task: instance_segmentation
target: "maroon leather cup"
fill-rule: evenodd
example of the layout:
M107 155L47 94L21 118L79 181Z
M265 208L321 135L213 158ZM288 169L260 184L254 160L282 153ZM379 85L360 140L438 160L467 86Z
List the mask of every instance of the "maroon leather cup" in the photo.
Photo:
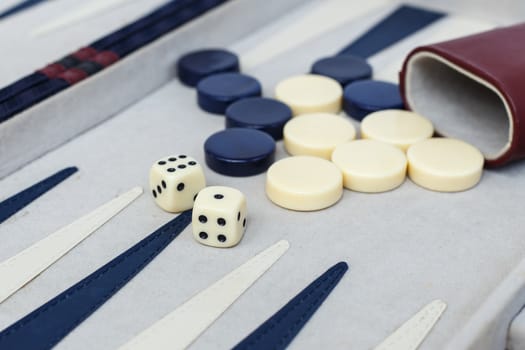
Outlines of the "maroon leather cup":
M432 120L437 133L443 136L459 138L476 146L484 154L487 167L497 167L512 161L525 158L525 44L525 24L520 24L444 42L415 48L406 58L400 76L401 90L406 107Z

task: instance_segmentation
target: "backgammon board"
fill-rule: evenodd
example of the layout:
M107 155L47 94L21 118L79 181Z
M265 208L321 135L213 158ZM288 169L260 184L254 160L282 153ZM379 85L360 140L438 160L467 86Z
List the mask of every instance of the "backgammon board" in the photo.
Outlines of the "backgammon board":
M0 305L0 329L7 327L86 276L176 216L158 208L150 191L148 177L152 163L169 154L189 154L202 165L208 185L234 187L246 195L249 223L242 241L231 249L218 249L197 243L188 227L132 280L57 345L57 349L112 349L120 346L257 253L279 241L288 240L290 250L191 345L191 349L219 349L232 348L314 279L340 260L348 263L349 271L290 345L290 349L372 349L431 300L442 299L448 306L420 349L522 349L525 345L525 316L518 315L525 302L525 271L523 229L525 223L519 203L525 199L525 163L519 161L498 169L486 169L478 185L464 192L446 193L429 191L406 179L398 189L382 193L363 193L345 190L337 204L318 211L291 211L273 204L265 194L266 173L243 177L224 176L207 167L203 145L209 136L225 128L225 117L200 110L195 89L182 84L176 76L176 60L189 51L208 47L228 49L238 55L242 72L260 80L263 96L273 97L276 84L290 76L308 73L314 60L333 55L399 6L398 1L372 0L364 2L345 0L279 1L231 0L217 6L141 47L96 74L16 114L0 124L0 199L7 198L61 169L75 165L78 171L0 225L0 261L3 261L136 185L145 189L144 194ZM6 85L149 13L166 1L135 0L43 36L31 35L32 30L79 5L72 0L57 0L43 3L0 22L1 85ZM397 83L404 58L412 48L520 22L525 9L518 1L501 4L434 0L410 3L447 14L441 19L369 57L375 79ZM275 160L288 157L281 140L276 143ZM359 121L349 119L358 130ZM7 0L3 8L16 2Z

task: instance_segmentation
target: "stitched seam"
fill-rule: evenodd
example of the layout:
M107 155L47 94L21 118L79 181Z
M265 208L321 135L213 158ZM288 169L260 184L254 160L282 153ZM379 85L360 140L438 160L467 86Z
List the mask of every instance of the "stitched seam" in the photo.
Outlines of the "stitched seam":
M293 334L293 329L300 323L304 320L306 316L310 311L317 303L320 300L325 296L328 289L330 289L337 280L337 278L344 270L340 268L333 271L326 276L321 280L320 280L316 286L299 300L295 302L293 306L284 314L277 320L268 325L267 329L246 346L246 350L258 344L262 339L266 335L279 324L293 311L300 305L320 288L327 280L331 278L335 275L335 277L323 290L321 296L316 299L312 302L301 316L298 321L293 324L287 334L280 340L278 344L284 343L289 336Z
M70 324L70 327L64 328L62 332L57 335L54 339L50 341L49 346L52 346L62 339L66 335L73 329L90 315L93 311L97 309L102 305L114 294L124 285L128 282L154 258L159 252L163 250L170 241L173 236L173 234L169 236L168 235L166 243L157 249L139 264L137 268L135 269L129 274L118 284L106 294L102 297L101 297L99 302L95 304L88 310L76 320Z
M116 259L122 258L121 259L108 266L95 275L92 276L76 287L69 293L64 294L59 298L53 301L53 303L45 305L43 308L26 320L16 325L0 336L0 340L4 339L8 336L13 334L20 330L36 319L42 314L50 310L61 303L63 300L71 297L84 288L127 260L131 256L145 248L153 242L162 237L162 234L171 229L175 229L174 233L166 237L168 243L170 242L172 237L176 236L181 232L177 232L179 228L187 226L187 218L183 217L186 220L174 222L158 232L154 233L155 236L146 238L147 240L124 255L117 257ZM157 249L140 264L138 268L134 270L131 274L127 275L120 283L101 299L101 302L98 303L88 311L87 315L92 311L104 303L107 299L107 297L111 295L130 279L135 274L143 268L147 262L165 248L166 244ZM79 321L85 320L85 314L76 321L68 331L75 327ZM60 335L57 339L62 339ZM185 216L186 213L180 214Z
M209 292L214 291L218 289L224 285L230 283L235 280L238 276L246 273L247 269L251 269L262 261L264 262L269 256L273 256L275 253L274 249L265 251L262 255L258 255L244 264L239 267L238 270L231 274L227 275L217 282L211 286L205 289L189 299L180 306L174 312L178 311L182 315L186 314L189 312L193 312L192 308L187 308L187 303L192 301L196 297L200 296L200 293L205 292ZM146 340L155 336L161 330L158 328L153 331L146 329L147 334L142 338ZM256 280L249 284L252 285Z
M140 251L153 242L163 236L161 235L173 227L175 228L180 224L176 222L171 225L154 234L155 236L151 237L131 251L128 252L128 254L121 256L122 259L108 266L95 275L94 275L83 283L77 286L71 293L65 294L51 304L49 304L27 320L8 332L4 335L0 336L0 339L17 331L44 313L61 303L63 300L72 296L77 292L88 286L95 281L125 261L131 256ZM156 253L163 248L160 248L154 252ZM173 234L167 237L171 238Z
M284 344L287 340L295 334L295 330L299 327L302 322L309 317L310 311L317 306L319 302L323 300L328 293L331 288L336 281L335 278L328 286L323 289L319 297L313 301L303 313L299 319L289 328L288 333L283 336L278 343L275 349L279 349L280 345Z

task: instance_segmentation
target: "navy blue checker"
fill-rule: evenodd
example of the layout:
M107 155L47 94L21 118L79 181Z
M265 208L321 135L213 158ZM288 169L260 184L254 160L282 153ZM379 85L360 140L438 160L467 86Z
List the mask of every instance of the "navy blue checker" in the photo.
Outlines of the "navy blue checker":
M181 57L177 63L177 73L182 83L193 87L197 85L202 79L215 74L229 72L239 72L239 62L238 58L234 53L221 49L205 49L191 52Z
M226 128L232 128L236 127L245 128L250 128L263 131L272 136L275 140L279 140L283 138L283 130L284 126L292 117L292 111L287 105L274 99L259 97L253 97L240 100L230 105L226 111Z
M238 73L222 73L210 76L200 81L197 87L197 100L199 106L204 110L211 113L220 114L224 114L229 105L239 100L244 98L261 96L261 84L254 78L250 76Z
M291 342L322 304L339 282L348 269L348 264L344 262L340 262L330 268L322 275L315 280L260 326L233 348L233 350L284 350Z
M265 172L274 161L275 155L275 142L273 138L264 132L255 129L231 128L216 133L210 136L204 144L205 158L208 167L216 172L224 175L241 177L255 175Z
M343 109L348 115L357 120L361 120L369 114L376 111L391 109L404 109L404 105L398 85L393 83L383 81L371 80L360 80L352 83L345 87L343 95Z
M338 81L341 85L345 86L350 83L359 80L370 79L372 75L372 68L365 59L356 56L348 55L341 55L337 56L329 57L318 60L314 63L311 69L311 73L326 76Z

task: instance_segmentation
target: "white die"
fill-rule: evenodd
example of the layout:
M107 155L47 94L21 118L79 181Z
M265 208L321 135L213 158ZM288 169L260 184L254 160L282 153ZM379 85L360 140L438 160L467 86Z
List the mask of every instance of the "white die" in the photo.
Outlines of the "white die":
M202 167L194 158L184 155L175 155L162 158L155 162L150 171L149 179L151 192L158 206L169 212L181 212L192 208L193 206L195 197L200 190L206 186L204 174Z
M194 238L200 243L215 247L231 247L237 245L243 237L247 222L247 212L246 199L243 193L233 188L221 186L211 186L200 191L194 204L192 219L192 223Z

